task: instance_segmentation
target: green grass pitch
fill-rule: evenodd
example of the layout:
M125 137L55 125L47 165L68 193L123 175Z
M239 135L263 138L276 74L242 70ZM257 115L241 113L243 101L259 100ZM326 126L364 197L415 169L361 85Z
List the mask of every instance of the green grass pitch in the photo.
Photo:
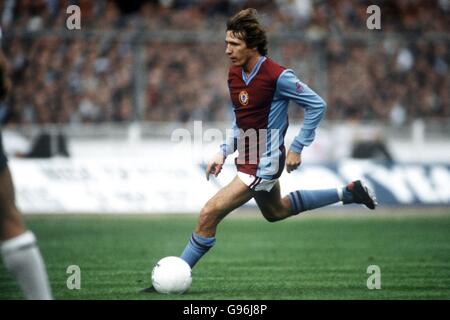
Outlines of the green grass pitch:
M268 223L259 215L236 210L219 225L216 246L193 268L193 284L188 293L183 295L163 295L155 293L139 293L141 289L149 286L151 268L161 257L180 254L184 248L196 222L195 215L174 215L142 216L86 215L26 216L26 225L38 235L40 248L45 259L55 299L145 299L149 300L168 299L277 299L450 299L450 208L436 210L414 209L414 214L400 210L354 211L350 214L336 213L329 209L312 213L307 213L276 223ZM18 286L0 264L0 299L22 299ZM69 290L66 283L69 275L66 271L69 265L78 265L81 271L81 290ZM381 290L368 290L366 283L369 276L366 269L371 265L378 265L381 271Z

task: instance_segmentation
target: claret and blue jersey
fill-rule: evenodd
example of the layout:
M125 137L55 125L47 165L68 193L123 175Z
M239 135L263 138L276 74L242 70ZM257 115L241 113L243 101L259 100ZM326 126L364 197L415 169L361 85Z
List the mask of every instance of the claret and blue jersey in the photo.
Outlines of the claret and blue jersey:
M324 100L306 85L299 80L292 70L284 68L267 57L260 57L249 76L240 67L230 66L228 84L235 117L233 122L232 133L221 147L223 153L226 157L239 149L239 155L235 161L239 171L265 179L274 179L280 176L284 168L286 153L284 143L284 139L288 126L288 107L290 99L305 109L303 126L290 147L292 151L300 153L304 146L310 145L315 135L315 130L325 113L326 107ZM248 137L256 132L257 142Z

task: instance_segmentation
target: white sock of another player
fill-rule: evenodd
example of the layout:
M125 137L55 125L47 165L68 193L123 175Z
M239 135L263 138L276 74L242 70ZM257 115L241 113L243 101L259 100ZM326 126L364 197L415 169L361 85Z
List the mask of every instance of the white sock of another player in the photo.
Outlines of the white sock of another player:
M26 298L30 300L51 300L52 298L51 290L49 285L48 278L43 259L37 246L34 234L30 231L26 231L26 232L14 238L2 242L0 248L3 260L6 267L14 276L18 282Z

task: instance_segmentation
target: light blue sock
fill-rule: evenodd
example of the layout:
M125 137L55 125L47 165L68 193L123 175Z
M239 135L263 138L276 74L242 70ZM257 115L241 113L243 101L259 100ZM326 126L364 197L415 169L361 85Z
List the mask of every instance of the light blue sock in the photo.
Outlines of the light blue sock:
M180 257L189 264L192 269L194 266L207 251L215 244L216 238L214 237L203 237L199 235L194 232L191 237L188 243Z
M349 204L354 202L353 194L346 188L348 187L344 187L343 189L342 187L342 198L343 204Z
M339 198L338 190L334 188L335 189L315 190L300 190L290 193L288 196L291 203L292 210L292 214L297 214L303 211L310 210L322 207L341 201L340 196Z

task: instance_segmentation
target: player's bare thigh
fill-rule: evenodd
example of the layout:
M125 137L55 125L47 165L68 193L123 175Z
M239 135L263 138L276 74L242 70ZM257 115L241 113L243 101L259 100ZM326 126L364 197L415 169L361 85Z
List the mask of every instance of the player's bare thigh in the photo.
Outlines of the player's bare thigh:
M0 242L14 237L21 234L25 231L23 223L20 215L15 204L15 200L14 189L11 174L9 170L8 165L0 171Z
M283 198L281 197L280 186L279 180L273 187L270 192L265 191L261 191L255 192L254 198L257 204L263 215L268 221L272 222L284 219L290 215L290 205L289 201L287 197Z
M217 224L228 214L235 209L241 206L250 200L254 196L255 192L251 190L236 176L229 184L217 192L205 205L201 211L198 223L195 231L200 235L209 237L214 236Z

